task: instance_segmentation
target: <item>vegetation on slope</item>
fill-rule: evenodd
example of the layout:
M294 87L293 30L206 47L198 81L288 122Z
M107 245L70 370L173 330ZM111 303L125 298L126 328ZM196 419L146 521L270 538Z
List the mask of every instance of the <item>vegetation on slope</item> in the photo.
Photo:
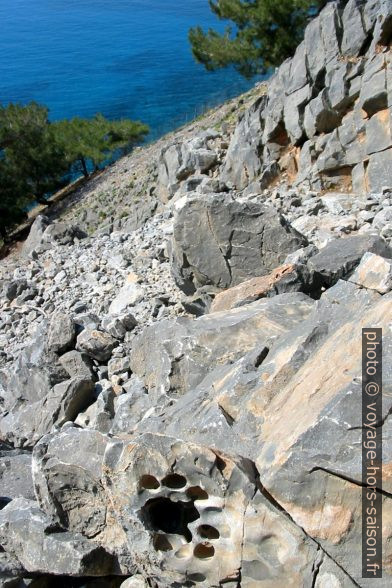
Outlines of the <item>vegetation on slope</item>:
M190 30L189 37L193 53L197 61L203 64L207 70L214 70L233 65L244 77L250 77L257 74L265 74L270 68L280 65L283 60L292 55L302 38L305 27L310 18L326 4L327 0L209 0L210 7L213 13L221 20L231 21L232 25L227 26L223 35L210 28L206 33L199 26Z
M14 104L0 107L0 234L4 239L9 228L24 219L26 207L35 202L44 203L49 195L68 183L76 173L83 173L87 178L90 172L110 160L114 153L120 151L128 151L148 133L148 127L142 123L129 120L110 121L98 114L92 119L77 118L51 123L48 118L48 108L33 102L25 106Z

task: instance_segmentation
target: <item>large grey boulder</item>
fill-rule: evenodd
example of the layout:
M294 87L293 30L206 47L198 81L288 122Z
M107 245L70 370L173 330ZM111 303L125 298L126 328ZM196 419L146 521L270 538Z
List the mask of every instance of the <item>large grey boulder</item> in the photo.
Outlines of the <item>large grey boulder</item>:
M61 312L56 312L52 314L49 330L49 336L48 345L50 349L59 354L65 353L67 351L72 348L76 335L76 330L75 325L70 316Z
M40 507L52 521L56 525L87 538L104 547L105 551L112 554L112 573L128 575L134 573L135 569L126 546L126 539L122 529L113 517L112 506L106 495L104 484L103 458L109 438L95 430L72 427L46 436L35 446L33 453L33 475L36 494Z
M48 433L55 427L60 427L68 421L72 421L94 401L94 383L89 379L77 377L57 384L42 398L32 402L25 402L19 406L15 406L0 419L0 434L2 438L18 447L32 447L43 436Z
M257 347L268 346L270 340L280 336L291 329L310 313L313 301L302 293L284 294L258 301L231 311L206 315L196 319L180 318L174 321L162 321L145 329L134 341L130 357L132 372L142 379L150 394L154 394L153 398L165 394L175 398L195 388L216 365L230 364L237 359Z
M384 396L382 412L384 447L384 513L390 513L390 482L387 474L392 458L390 440L390 420L392 379L391 350L392 340L388 326L392 315L392 293L382 296L376 291L341 281L325 292L307 317L288 332L264 345L260 339L258 346L232 363L215 366L197 386L193 386L174 403L143 419L139 430L175 436L201 445L205 444L217 451L227 451L250 458L256 463L262 485L270 496L308 536L313 538L347 575L341 585L370 587L372 582L361 579L357 563L361 547L361 410L361 354L362 326L370 325L384 329ZM383 546L387 558L390 553L390 525L388 521ZM389 586L390 571L386 570L381 586ZM328 577L326 565L325 583Z
M306 238L293 229L287 221L273 209L258 204L237 201L226 195L214 194L203 198L195 197L186 198L179 204L175 218L171 258L173 274L179 287L187 294L192 294L198 287L210 284L223 289L235 285L251 277L266 275L282 263L288 254L308 244Z
M24 243L21 252L24 257L28 257L40 246L42 241L42 237L45 231L50 224L50 220L46 216L42 215L38 215L31 227L28 237Z
M232 582L250 588L271 586L269 578L273 577L274 585L284 585L292 580L293 574L298 575L298 584L305 577L304 586L311 587L312 568L317 556L317 546L258 491L252 464L243 458L234 458L222 452L211 451L209 448L161 435L146 434L132 441L113 439L105 454L105 469L107 474L108 490L118 518L126 532L130 550L136 561L142 560L141 571L144 577L157 582L164 587L185 585L186 581L194 581L202 588L209 588ZM278 558L271 556L270 540L272 533L274 547L282 555ZM267 562L268 572L264 571Z
M157 189L159 197L164 201L171 199L178 190L182 182L193 174L203 174L209 171L217 162L217 156L214 150L210 146L210 141L220 136L217 132L209 129L187 141L174 143L164 148L160 155L158 165L158 185Z
M50 520L39 508L35 501L20 498L14 500L0 512L0 545L12 556L17 558L28 573L47 573L56 575L79 576L101 576L110 575L113 571L113 558L100 546L76 533L65 532L55 528Z
M392 255L392 250L382 238L372 235L357 235L341 239L334 240L329 243L317 254L309 259L308 264L309 269L314 272L323 284L327 286L333 285L341 278L347 278L359 263L363 255L368 252L390 258Z

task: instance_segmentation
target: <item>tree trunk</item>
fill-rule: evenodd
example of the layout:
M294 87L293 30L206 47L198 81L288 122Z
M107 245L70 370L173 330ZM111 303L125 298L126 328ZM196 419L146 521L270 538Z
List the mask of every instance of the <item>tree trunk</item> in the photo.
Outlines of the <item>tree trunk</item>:
M40 196L35 198L38 203L42 205L47 206L48 204L48 202L44 197Z
M80 160L82 166L82 170L85 177L87 178L89 177L89 173L87 168L86 161L84 157L81 157Z
M5 243L7 240L7 236L8 238L7 232L4 226L0 225L0 236L3 240Z

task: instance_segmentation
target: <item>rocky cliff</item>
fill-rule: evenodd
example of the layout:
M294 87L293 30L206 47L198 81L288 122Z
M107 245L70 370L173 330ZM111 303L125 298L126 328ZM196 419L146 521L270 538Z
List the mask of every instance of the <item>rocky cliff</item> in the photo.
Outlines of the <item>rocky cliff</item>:
M144 587L323 588L370 587L375 580L361 578L362 433L361 336L364 327L383 328L383 398L381 419L376 424L383 436L382 484L377 490L383 505L383 577L377 585L389 587L392 579L392 381L392 129L392 3L388 0L331 2L309 26L293 58L282 64L269 81L154 145L126 157L72 199L67 208L38 217L23 248L0 265L0 585L6 587Z

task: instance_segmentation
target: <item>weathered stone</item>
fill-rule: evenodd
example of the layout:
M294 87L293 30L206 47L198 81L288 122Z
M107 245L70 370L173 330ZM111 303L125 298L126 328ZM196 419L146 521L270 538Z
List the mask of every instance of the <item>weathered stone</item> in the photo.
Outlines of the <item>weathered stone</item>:
M212 195L202 199L195 197L186 199L178 210L175 220L172 250L172 264L174 275L179 286L185 293L192 294L198 287L209 284L222 288L237 284L248 278L267 274L282 263L287 254L307 244L305 238L296 231L272 208L268 208L258 204L238 202L221 195Z
M0 501L7 502L20 497L31 499L35 499L33 484L31 466L31 453L22 451L10 449L0 450Z
M350 577L360 582L356 551L361 545L360 507L361 503L360 415L356 409L355 398L361 399L361 328L369 324L385 329L385 349L388 359L385 364L385 390L390 390L391 383L390 346L392 342L387 326L392 312L390 293L382 297L378 293L358 287L348 282L340 282L322 296L310 315L288 333L276 339L265 349L260 347L231 365L217 366L204 380L158 416L146 417L143 422L143 431L152 430L178 436L186 436L189 441L202 444L207 440L210 447L233 451L256 460L262 485L308 534L321 544ZM392 456L388 448L385 455L384 488L388 493L388 468ZM383 416L392 408L389 392L383 405ZM293 423L294 433L287 436L287 422ZM384 509L389 511L389 498L385 497ZM390 573L389 568L383 584L388 585ZM389 554L388 539L384 545ZM301 402L305 392L306 402Z
M69 245L73 243L75 239L81 239L86 237L86 235L79 227L75 226L71 226L65 223L57 222L49 225L45 230L42 235L42 244L50 244L52 247L54 244L63 245Z
M31 447L44 435L50 432L54 426L60 426L66 422L71 421L93 401L93 394L94 384L89 380L74 378L54 386L43 399L30 403L25 403L20 406L15 406L13 410L5 414L0 422L0 433L2 438L18 447Z
M338 112L332 109L328 101L326 88L318 94L318 96L309 102L304 111L304 127L308 138L312 138L315 135L321 133L329 133L338 125L340 118Z
M125 537L123 531L113 517L112 509L106 495L102 480L103 473L102 468L104 452L109 439L97 431L87 429L69 428L58 433L46 436L34 447L33 458L33 475L37 499L42 510L58 525L67 530L93 540L98 545L103 546L106 551L112 554L112 572L127 575L134 573L135 569L125 545Z
M3 295L7 300L11 302L22 295L23 295L25 300L33 299L37 294L37 290L33 284L24 279L18 279L6 283L3 288Z
M130 366L128 357L113 357L108 363L108 369L109 379L111 376L123 373L129 370Z
M311 99L311 89L309 85L307 85L285 98L284 109L284 122L287 131L293 144L296 144L302 140L304 134L303 119L305 107Z
M43 215L38 215L31 227L28 237L24 243L22 249L22 255L25 257L31 256L32 253L41 245L42 239L43 234L50 223L49 219Z
M119 343L109 334L98 330L84 329L77 338L77 349L85 353L92 358L103 362L108 360L111 356L113 350Z
M105 456L105 467L108 489L118 517L127 535L130 551L136 560L143 559L143 572L156 581L160 579L163 569L168 583L184 584L185 579L197 579L199 586L216 586L226 578L237 579L240 567L244 511L255 492L254 470L246 460L239 460L238 464L223 453L216 454L209 449L164 436L145 435L133 442L114 440L107 450ZM133 541L136 532L139 541Z
M373 220L372 225L375 229L380 230L388 223L392 221L392 206L387 206L381 210L375 215Z
M363 23L361 11L357 0L349 0L343 11L342 17L343 35L341 45L341 49L343 54L350 57L356 57L360 52L367 38L366 33L363 28Z
M326 87L323 92L326 92L327 98L327 102L334 112L340 112L347 107L352 99L348 78L351 67L351 63L337 63L335 67L329 70L326 77ZM339 119L335 122L340 123Z
M268 297L289 292L310 292L314 286L310 274L305 266L297 266L288 264L275 269L271 274L261 277L248 280L234 287L217 294L211 306L210 312L218 312L232 309L255 301L261 298Z
M386 71L384 67L384 59L382 54L377 56L377 57L371 70L369 67L368 73L364 75L359 99L361 106L370 117L377 112L386 109L388 105L386 82Z
M392 147L392 125L391 110L387 109L374 114L366 124L366 152L370 154L382 151L388 148Z
M287 264L301 265L306 264L309 258L317 254L318 250L316 246L311 244L306 247L301 248L287 256L284 263Z
M87 410L79 414L75 420L75 424L84 428L88 428L96 430L102 433L108 433L112 426L112 422L115 414L114 405L115 393L110 389L106 390L103 390L98 396L97 400L87 408Z
M243 189L253 180L257 177L261 170L260 148L263 129L262 117L266 102L266 96L261 96L244 115L237 126L229 146L221 176L224 182L230 182L238 189Z
M72 348L76 335L75 325L70 316L61 312L53 313L49 328L49 336L48 345L50 349L59 354L61 354Z
M298 46L293 57L290 62L290 70L288 76L288 82L285 89L288 96L294 92L306 86L309 80L306 65L306 50L305 43L303 42L298 45Z
M176 321L163 321L144 330L142 334L135 339L131 354L131 370L142 379L150 394L154 393L157 398L166 393L172 396L177 396L196 386L214 366L230 363L252 349L257 345L281 334L303 319L310 312L313 302L302 293L281 295L261 300L225 313L215 313L203 316L195 320L183 318Z
M100 546L77 533L63 532L53 527L52 523L38 507L35 501L20 498L14 500L0 512L0 543L6 551L17 558L28 572L75 576L104 576L113 573L113 558Z
M144 296L144 292L143 287L136 283L135 284L132 273L126 280L124 284L110 305L109 310L109 315L117 315L123 313L129 306L133 306L142 300Z
M110 433L116 435L120 435L124 433L130 434L135 430L138 424L148 412L152 410L152 400L142 382L137 376L133 375L124 387L126 392L118 397L115 401L115 413Z
M211 286L205 286L198 289L193 295L185 297L182 301L182 304L184 308L188 313L198 317L203 315L209 312L211 305L213 299L216 293L220 291L220 290Z
M192 173L205 173L216 164L217 160L216 154L208 145L209 141L220 136L214 130L207 130L199 136L182 143L175 143L163 149L160 156L158 166L158 193L163 202L173 197L180 186L181 182L188 178Z
M370 156L367 171L367 177L369 190L373 192L381 192L383 187L392 187L392 176L391 172L392 166L392 149L389 149L382 152L376 153Z
M91 379L93 375L92 366L93 368L92 362L89 356L83 353L74 350L66 353L59 358L59 362L67 372L70 378L77 377L84 377L88 379Z
M335 283L338 279L349 276L359 263L363 255L368 252L387 257L392 257L392 250L382 238L370 235L363 235L359 236L353 236L342 239L337 239L332 241L317 254L308 261L308 266L320 279L325 285L329 286Z
M362 258L360 263L349 279L350 281L363 287L375 290L381 294L385 294L392 289L392 259L388 259L372 253L366 253Z
M130 313L123 313L117 316L108 316L103 318L101 324L102 329L114 337L118 339L123 339L127 332L131 332L137 325L137 321L135 317Z
M346 165L345 153L340 142L338 130L337 132L336 128L333 132L322 137L317 147L322 151L317 160L317 167L320 172L335 170Z

